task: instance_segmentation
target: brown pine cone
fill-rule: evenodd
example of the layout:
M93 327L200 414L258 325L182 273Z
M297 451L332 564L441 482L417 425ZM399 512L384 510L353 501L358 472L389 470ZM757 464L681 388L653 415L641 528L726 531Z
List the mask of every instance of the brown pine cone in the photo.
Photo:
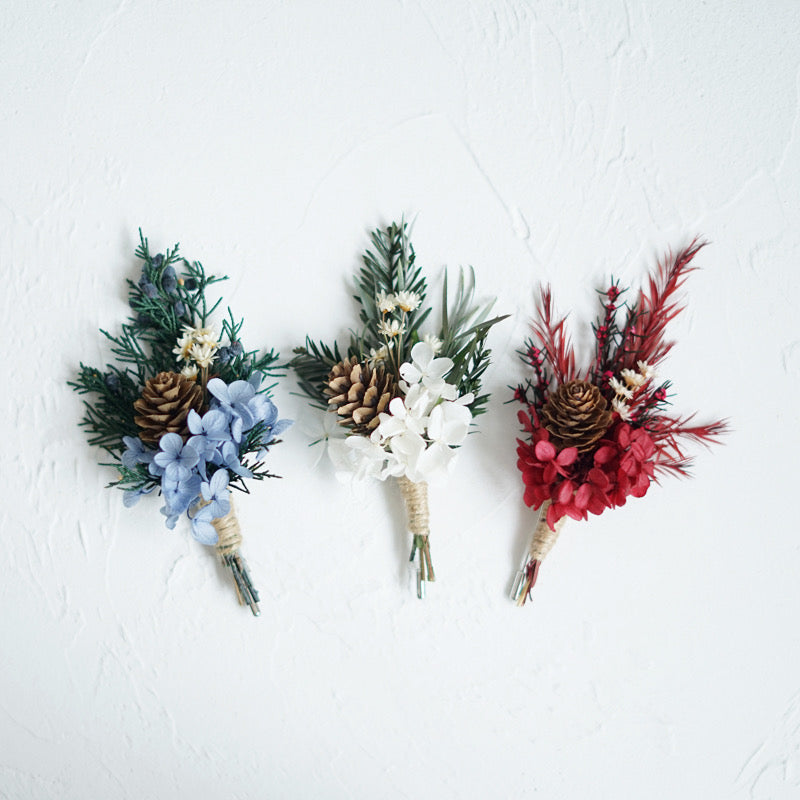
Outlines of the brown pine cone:
M580 454L589 451L602 437L608 429L612 420L612 414L605 399L596 386L581 380L573 380L559 386L555 393L551 394L541 411L541 422L550 434L550 440L559 450L568 447L576 447Z
M143 442L156 444L165 433L178 433L185 441L190 434L186 420L192 408L200 414L204 400L202 388L195 382L177 373L169 372L162 372L147 381L139 399L134 402L134 410L138 412L134 418L135 423L142 429L140 436Z
M379 423L378 415L386 411L391 400L398 395L398 388L392 375L382 367L371 368L366 361L360 361L354 356L334 365L326 381L325 393L328 397L328 406L341 417L340 424L351 426L356 433L367 434L376 428Z

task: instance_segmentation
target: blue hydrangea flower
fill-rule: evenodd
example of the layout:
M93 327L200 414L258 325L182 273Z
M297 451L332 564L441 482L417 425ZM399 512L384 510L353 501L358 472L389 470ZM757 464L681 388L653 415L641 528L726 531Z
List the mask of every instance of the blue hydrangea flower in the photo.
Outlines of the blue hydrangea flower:
M242 465L239 458L239 448L231 441L222 443L218 449L220 457L220 461L215 461L215 463L220 463L228 469L241 477L252 478L254 473Z
M192 435L186 443L194 447L203 459L210 460L211 456L219 443L231 440L230 424L229 423L230 417L221 410L212 409L201 417L195 410L191 410L187 417L187 424Z
M218 378L212 378L207 385L208 391L215 397L221 409L229 411L232 417L231 428L232 437L237 443L241 441L242 433L252 428L258 420L258 401L253 406L253 402L256 397L256 391L250 382L239 380L235 381L228 385Z
M228 487L229 475L226 469L218 469L208 482L203 482L201 486L201 495L206 504L194 513L192 520L192 536L202 544L215 544L218 540L218 535L212 524L213 520L226 515L230 510L230 493Z
M159 467L164 469L164 474L168 480L179 481L188 478L193 468L198 464L199 455L196 449L188 444L184 444L182 439L177 433L167 433L161 437L159 443L160 451L154 455L153 462Z
M140 438L136 437L124 436L123 441L127 448L121 458L122 465L129 469L133 469L141 463L150 465L156 452L145 447Z
M196 473L191 473L188 477L182 480L171 480L165 475L162 479L161 488L166 504L165 508L169 511L168 519L172 516L176 518L187 511L199 498L201 490L202 478ZM173 522L169 527L175 527Z
M266 445L275 439L293 424L293 420L285 419L278 420L278 410L274 403L263 395L257 395L265 399L265 405L262 420L264 428L261 438L261 448L256 455L256 459L260 461L266 456Z
M123 498L123 504L127 509L133 506L138 502L142 495L151 493L155 487L151 486L146 488L142 487L135 489L131 489L125 490Z

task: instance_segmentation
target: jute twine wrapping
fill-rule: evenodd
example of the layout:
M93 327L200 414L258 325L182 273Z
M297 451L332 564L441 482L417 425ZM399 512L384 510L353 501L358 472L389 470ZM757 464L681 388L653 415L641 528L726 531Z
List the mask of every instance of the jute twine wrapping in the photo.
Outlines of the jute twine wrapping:
M415 553L419 552L419 566L417 574L417 595L421 600L424 596L424 582L435 581L435 574L432 562L429 540L429 519L427 483L423 482L415 483L403 476L396 478L407 508L408 528L413 536L413 543L410 560L414 560Z
M547 511L552 501L545 501L541 507L539 520L533 534L529 550L530 560L542 561L553 547L566 520L564 516L555 523L555 530L551 529L547 522Z
M409 531L415 535L428 536L430 531L428 502L427 483L423 482L415 483L411 481L405 476L396 478L407 509Z
M240 527L235 512L232 499L231 498L230 510L225 516L214 519L212 524L218 534L218 541L216 545L216 550L221 559L234 554L238 551L243 541Z

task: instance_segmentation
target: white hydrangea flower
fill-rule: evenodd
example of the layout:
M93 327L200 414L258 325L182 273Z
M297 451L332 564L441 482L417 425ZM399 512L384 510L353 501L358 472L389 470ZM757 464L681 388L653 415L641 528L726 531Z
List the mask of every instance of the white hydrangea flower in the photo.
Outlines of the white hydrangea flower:
M455 402L442 402L432 410L427 430L428 439L450 447L455 447L461 445L467 437L472 419L472 415L466 405Z
M419 460L426 449L426 442L423 436L410 431L406 431L388 440L388 448L402 469L401 473L416 483L421 479L417 470Z
M375 444L365 437L357 435L352 435L344 439L331 439L328 443L328 452L339 479L372 477L383 480L392 475L397 476L403 473L403 466L395 456L380 446Z
M383 412L378 416L380 421L378 426L371 435L372 441L382 445L392 437L408 432L421 436L425 433L429 420L429 415L438 401L437 397L429 392L422 385L418 384L409 388L404 397L400 398L394 398L389 405L389 413Z
M421 302L421 297L417 293L408 291L402 291L394 295L394 301L401 310L408 313L417 309Z
M456 454L455 450L439 442L432 442L419 457L415 465L414 476L412 480L433 483L446 476L453 464Z
M453 367L453 361L448 358L435 358L432 346L426 342L422 341L417 343L412 349L411 354L412 362L401 365L399 371L402 378L410 385L421 383L432 393L447 400L454 400L457 395L456 387L445 382L444 377Z
M389 323L382 319L378 326L378 333L388 338L392 338L405 332L405 326L400 324L399 320L393 320Z

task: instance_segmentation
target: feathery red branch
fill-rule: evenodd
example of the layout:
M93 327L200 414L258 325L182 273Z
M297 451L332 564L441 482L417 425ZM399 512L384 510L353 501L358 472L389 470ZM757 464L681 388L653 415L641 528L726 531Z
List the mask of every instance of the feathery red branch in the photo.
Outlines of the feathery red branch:
M692 259L707 243L696 239L688 247L682 250L670 261L659 262L655 275L650 275L647 288L640 291L636 301L629 311L620 345L618 362L621 368L634 368L640 360L654 367L661 362L675 343L664 339L666 327L685 307L684 301L677 295L688 276L696 267L691 266Z
M549 285L542 288L537 320L533 325L534 332L541 343L552 369L554 377L559 384L572 380L576 377L574 348L566 330L566 317L555 320L551 291Z

